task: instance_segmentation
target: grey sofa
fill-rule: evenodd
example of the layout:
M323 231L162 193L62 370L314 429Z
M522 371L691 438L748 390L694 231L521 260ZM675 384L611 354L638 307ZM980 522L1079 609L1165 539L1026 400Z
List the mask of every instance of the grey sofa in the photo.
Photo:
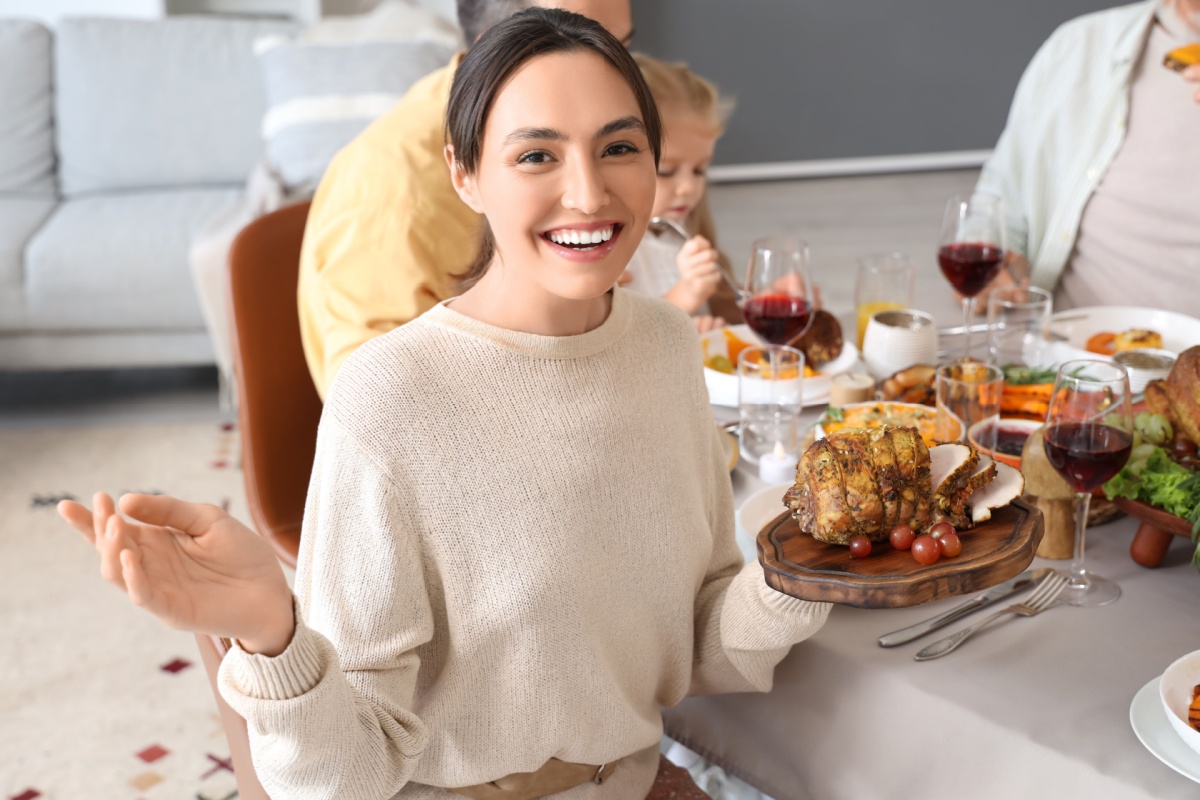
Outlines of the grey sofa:
M69 18L52 31L34 22L0 19L0 370L99 368L213 363L213 354L188 266L188 248L195 234L238 202L245 182L263 149L260 128L265 102L260 68L251 45L262 34L294 31L293 23L211 18L170 18L156 22Z

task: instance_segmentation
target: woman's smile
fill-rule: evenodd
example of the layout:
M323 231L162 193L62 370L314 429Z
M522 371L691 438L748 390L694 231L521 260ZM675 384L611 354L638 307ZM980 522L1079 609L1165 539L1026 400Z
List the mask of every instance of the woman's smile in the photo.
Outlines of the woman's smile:
M625 226L620 223L612 221L571 224L553 228L542 233L541 237L552 251L559 256L576 263L598 261L608 256L614 249Z

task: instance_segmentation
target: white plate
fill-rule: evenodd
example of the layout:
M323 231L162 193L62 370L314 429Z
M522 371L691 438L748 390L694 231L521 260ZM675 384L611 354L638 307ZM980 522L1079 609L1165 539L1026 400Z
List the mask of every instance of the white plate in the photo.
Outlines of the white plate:
M852 342L846 341L839 357L823 366L818 376L804 379L803 400L806 407L828 403L830 390L831 376L852 369L858 360L859 352ZM722 373L705 367L704 372L711 404L730 407L738 407L738 384L736 375ZM701 339L709 342L709 355L726 354L724 334L719 329L703 335ZM757 344L763 341L746 324L730 326L730 330L744 341Z
M1159 697L1158 688L1160 677L1155 677L1136 693L1130 707L1130 722L1135 733L1143 745L1157 758L1172 769L1200 784L1200 755L1187 746L1170 725Z
M771 520L786 509L781 498L793 484L782 483L765 487L747 498L738 508L735 515L736 523L735 531L738 544L747 562L752 563L757 562L757 550L756 541L758 533Z
M1101 359L1108 358L1086 351L1086 341L1095 334L1105 332L1117 333L1136 328L1153 330L1163 337L1163 349L1178 354L1192 346L1200 344L1200 319L1161 309L1112 306L1099 306L1069 309L1053 314L1051 318L1050 331L1066 336L1066 341L1055 342L1050 348L1057 362L1078 358Z

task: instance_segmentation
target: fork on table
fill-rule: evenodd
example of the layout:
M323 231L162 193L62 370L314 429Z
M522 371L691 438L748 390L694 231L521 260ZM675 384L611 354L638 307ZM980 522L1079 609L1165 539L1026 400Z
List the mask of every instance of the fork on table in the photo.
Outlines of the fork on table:
M953 651L972 635L992 622L1006 615L1029 617L1037 615L1051 606L1069 582L1069 575L1052 571L1024 601L1010 605L974 624L958 631L925 647L914 656L917 661L931 660L945 655Z

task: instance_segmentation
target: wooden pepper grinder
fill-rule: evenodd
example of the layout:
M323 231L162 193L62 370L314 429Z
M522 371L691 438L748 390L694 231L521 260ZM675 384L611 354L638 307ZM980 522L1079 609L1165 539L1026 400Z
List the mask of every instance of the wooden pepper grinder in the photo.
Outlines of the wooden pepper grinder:
M1039 428L1031 433L1024 444L1021 461L1021 470L1025 480L1025 492L1036 497L1036 506L1042 511L1044 518L1044 534L1037 551L1037 556L1050 559L1069 559L1073 557L1075 533L1074 520L1074 505L1075 493L1067 482L1050 463L1044 452L1042 433L1043 429Z

